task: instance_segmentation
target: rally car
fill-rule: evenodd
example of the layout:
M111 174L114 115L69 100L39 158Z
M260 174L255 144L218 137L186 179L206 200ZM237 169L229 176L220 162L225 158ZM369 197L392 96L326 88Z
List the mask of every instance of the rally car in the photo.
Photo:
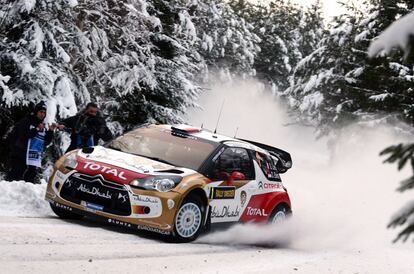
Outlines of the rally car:
M281 182L280 174L285 172L293 165L290 154L277 148L255 142L223 136L204 129L183 125L147 125L131 131L102 146L89 147L69 152L55 163L53 173L49 180L45 197L50 203L52 210L61 218L80 218L86 215L100 218L111 224L163 234L179 242L188 242L197 238L201 232L216 224L243 222L273 223L283 221L291 212L291 203L286 189Z

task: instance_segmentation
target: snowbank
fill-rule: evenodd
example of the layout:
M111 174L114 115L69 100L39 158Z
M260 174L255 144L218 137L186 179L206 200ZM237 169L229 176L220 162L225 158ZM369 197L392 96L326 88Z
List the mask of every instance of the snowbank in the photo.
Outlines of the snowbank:
M368 54L371 58L376 56L381 53L389 54L393 48L400 48L404 50L406 57L409 53L410 49L410 39L414 34L414 12L412 12L398 20L393 23L380 35L371 44L368 50Z
M41 184L36 185L22 181L0 181L0 216L12 216L31 217L48 216L52 214L51 210L48 203L44 198L47 184L44 182Z

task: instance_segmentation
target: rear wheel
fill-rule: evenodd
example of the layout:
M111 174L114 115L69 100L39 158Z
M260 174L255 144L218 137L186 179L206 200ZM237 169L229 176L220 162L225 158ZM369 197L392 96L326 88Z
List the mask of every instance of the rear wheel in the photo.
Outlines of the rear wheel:
M195 240L199 235L202 229L206 208L203 204L200 198L195 196L191 196L186 198L178 210L175 218L173 240L177 242L189 242Z
M51 208L54 213L58 216L63 219L67 219L78 220L83 218L83 216L79 214L74 213L64 209L57 207L52 203L50 203Z
M284 205L278 205L273 211L269 219L269 223L274 224L279 224L285 222L287 218L291 215L291 213L288 207Z

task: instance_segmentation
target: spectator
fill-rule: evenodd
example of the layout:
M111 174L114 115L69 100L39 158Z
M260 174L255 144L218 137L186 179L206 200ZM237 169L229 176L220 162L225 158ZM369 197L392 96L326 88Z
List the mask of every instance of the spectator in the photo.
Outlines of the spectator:
M107 141L111 140L113 136L111 132L108 128L106 124L105 120L99 110L97 104L93 103L88 103L85 109L76 115L68 118L62 121L61 124L60 129L64 129L71 132L71 142L69 147L66 152L76 149L85 147L89 147L97 145L100 139Z
M10 133L8 137L9 148L8 161L9 168L6 179L10 181L15 180L24 180L33 183L38 183L37 176L42 163L44 148L52 141L54 129L58 126L55 124L51 124L47 131L44 122L47 108L45 103L42 101L37 104L29 115L18 122L16 124Z

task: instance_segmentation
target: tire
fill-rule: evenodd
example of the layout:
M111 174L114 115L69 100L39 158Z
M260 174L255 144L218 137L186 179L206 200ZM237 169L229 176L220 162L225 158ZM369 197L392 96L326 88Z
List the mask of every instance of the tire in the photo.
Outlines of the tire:
M65 219L78 220L83 218L83 215L77 214L66 210L61 208L57 207L51 203L50 202L50 206L53 212L59 217L63 219Z
M291 216L291 212L289 208L285 205L281 204L283 205L279 205L273 210L271 215L268 221L271 224L280 224L284 222Z
M182 243L194 241L199 235L203 229L203 224L206 210L206 206L202 203L201 199L196 196L188 196L183 202L178 210L174 219L174 226L173 241Z

